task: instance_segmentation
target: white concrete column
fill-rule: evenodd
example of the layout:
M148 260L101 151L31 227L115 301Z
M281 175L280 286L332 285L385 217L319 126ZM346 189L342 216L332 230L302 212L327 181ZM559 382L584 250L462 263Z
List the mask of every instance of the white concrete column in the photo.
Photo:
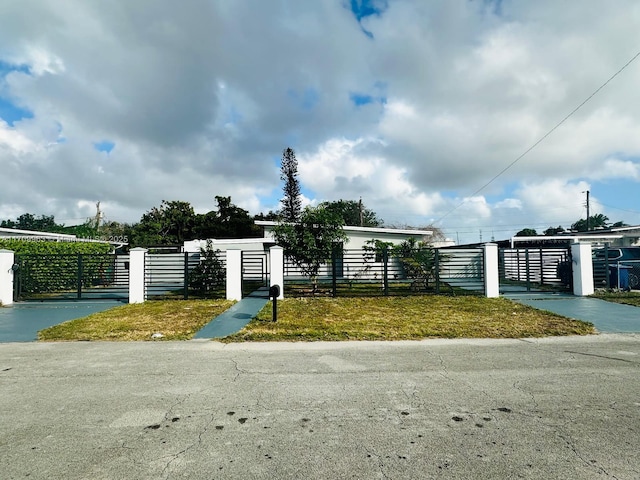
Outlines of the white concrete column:
M575 243L571 245L573 280L573 293L577 296L586 296L594 293L592 250L590 243Z
M226 300L236 300L238 301L242 299L242 250L236 249L226 250Z
M493 243L488 243L483 245L484 253L484 273L485 295L486 297L491 298L499 297L499 282L498 249L498 245Z
M280 294L278 299L284 299L284 249L279 246L274 246L269 249L270 253L270 287L277 284L280 288Z
M0 303L4 306L13 305L14 275L13 267L14 263L14 252L10 250L0 249Z
M138 303L144 303L146 300L146 284L145 277L146 257L147 249L137 247L130 250L129 283L129 303L133 304Z

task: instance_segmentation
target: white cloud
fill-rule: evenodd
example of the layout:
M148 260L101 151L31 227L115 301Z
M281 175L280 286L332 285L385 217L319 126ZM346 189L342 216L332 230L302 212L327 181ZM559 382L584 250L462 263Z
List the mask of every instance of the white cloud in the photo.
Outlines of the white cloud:
M521 155L632 57L640 14L640 4L631 0L568 2L502 2L500 16L483 2L428 2L409 0L389 2L386 11L358 22L343 2L229 2L225 0L196 1L178 5L171 1L107 2L24 0L7 4L0 19L0 62L28 65L29 70L0 75L1 98L33 111L34 118L16 122L12 128L0 122L0 162L13 181L0 192L0 215L20 208L29 212L82 217L90 205L101 199L108 218L132 222L163 199L189 200L199 212L213 208L215 195L231 195L233 202L255 213L272 209L281 190L277 163L284 147L295 148L308 204L340 198L362 200L388 222L421 225L443 218L442 226L452 231L505 230L577 220L581 213L581 191L620 180L639 182L640 70L632 64L539 145L478 193L479 189ZM92 144L106 139L117 145L108 156L95 151ZM637 196L625 195L623 207L640 213ZM599 190L598 201L619 207L620 200ZM640 214L630 214L624 220L640 223ZM372 100L356 106L353 95Z

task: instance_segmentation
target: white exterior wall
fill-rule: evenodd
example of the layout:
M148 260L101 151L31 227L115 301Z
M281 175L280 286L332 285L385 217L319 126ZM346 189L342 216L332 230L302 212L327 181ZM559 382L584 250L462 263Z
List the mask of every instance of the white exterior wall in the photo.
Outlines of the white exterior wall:
M226 257L226 269L227 273L226 278L226 300L234 300L238 301L242 299L242 250L236 249L234 250L227 250Z
M13 305L13 299L14 273L12 266L13 267L14 262L14 252L9 250L0 249L0 303L4 306Z
M144 303L146 300L145 275L145 266L147 249L141 248L132 248L130 252L129 289L129 303L133 304L140 303Z
M571 245L571 250L573 262L573 293L577 296L587 296L594 293L593 270L592 249L590 243L576 243Z
M484 272L485 296L489 298L494 298L499 297L499 269L498 248L497 244L490 243L484 245Z

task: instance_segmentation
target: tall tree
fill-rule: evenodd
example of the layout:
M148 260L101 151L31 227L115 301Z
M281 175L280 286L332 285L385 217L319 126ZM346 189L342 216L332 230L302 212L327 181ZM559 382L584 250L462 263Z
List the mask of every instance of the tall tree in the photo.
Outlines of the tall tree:
M377 227L382 226L383 222L377 217L376 213L364 206L361 201L347 200L330 201L322 202L320 205L328 210L337 214L343 219L345 225L352 226Z
M296 222L300 220L302 209L302 202L300 196L300 184L298 178L298 164L294 150L290 148L286 148L283 152L281 164L281 174L280 179L285 182L283 189L284 196L281 201L282 207L281 211L283 220L287 222Z
M320 266L330 260L334 243L347 241L347 237L342 228L343 224L340 216L322 207L306 207L303 211L298 222L294 223L288 222L282 222L274 227L274 237L278 245L283 246L285 255L292 260L301 270L304 275L310 277L313 287L313 291L317 292L317 278Z

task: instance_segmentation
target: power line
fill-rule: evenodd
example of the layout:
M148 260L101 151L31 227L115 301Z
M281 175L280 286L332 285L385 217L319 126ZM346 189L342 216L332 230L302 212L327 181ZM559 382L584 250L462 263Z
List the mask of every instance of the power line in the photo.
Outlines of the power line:
M551 129L513 161L503 169L490 180L478 189L467 198L473 197L483 190L518 162L531 151L541 143L588 102L597 94L617 76L623 71L634 61L640 56L640 51L638 51L632 58L600 86L590 95ZM468 200L464 200L440 218L436 223L441 221L454 211L466 203Z

